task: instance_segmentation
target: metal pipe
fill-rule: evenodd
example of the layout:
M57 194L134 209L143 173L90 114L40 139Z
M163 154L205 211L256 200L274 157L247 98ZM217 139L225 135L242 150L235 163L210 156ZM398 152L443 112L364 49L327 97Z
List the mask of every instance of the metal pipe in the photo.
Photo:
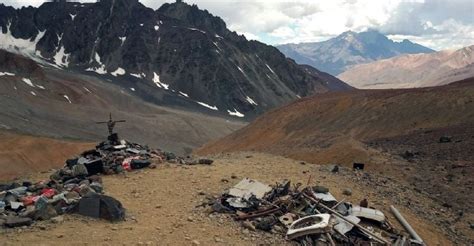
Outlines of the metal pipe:
M405 219L397 209L392 205L390 207L391 211L397 219L402 225L417 242L423 245L424 245L424 242L421 238L411 226Z

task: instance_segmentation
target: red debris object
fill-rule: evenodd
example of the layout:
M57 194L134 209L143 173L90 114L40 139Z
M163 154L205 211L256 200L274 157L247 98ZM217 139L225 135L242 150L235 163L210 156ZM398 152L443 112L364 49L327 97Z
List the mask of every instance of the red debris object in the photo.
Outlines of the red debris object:
M139 156L133 156L135 157L131 157L125 158L123 162L122 161L122 165L123 169L127 171L131 171L132 170L131 165L132 160L137 159L139 159Z
M47 198L52 198L55 194L56 193L54 189L50 188L46 188L42 190L41 195L45 196Z
M38 198L38 196L28 196L24 197L20 200L22 201L24 206L26 207L26 206L34 204Z

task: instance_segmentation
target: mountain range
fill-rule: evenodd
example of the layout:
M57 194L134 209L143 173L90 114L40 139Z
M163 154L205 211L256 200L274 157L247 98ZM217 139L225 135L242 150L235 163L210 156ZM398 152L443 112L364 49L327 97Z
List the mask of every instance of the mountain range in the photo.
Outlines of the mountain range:
M18 9L0 4L0 49L21 54L34 60L43 66L52 66L61 70L94 76L128 90L134 95L152 104L195 110L214 115L252 118L270 109L289 102L299 97L330 91L350 90L352 88L336 78L319 71L302 66L287 58L275 48L256 41L249 41L244 37L228 30L223 20L196 6L179 1L162 5L157 11L146 7L137 0L103 0L96 3L82 3L61 1L44 3L39 8L29 7Z
M337 75L347 70L355 65L392 57L404 54L427 53L435 52L433 50L416 43L414 43L406 39L401 42L395 42L376 30L369 30L367 31L358 33L350 31L345 32L331 39L321 42L317 42L280 45L276 47L287 56L293 59L298 63L303 64L307 64L333 75Z
M433 53L423 54L409 54L381 60L370 63L357 65L341 74L337 77L355 87L363 89L411 88L418 87L438 86L447 84L467 78L474 77L474 45L456 50L446 50Z

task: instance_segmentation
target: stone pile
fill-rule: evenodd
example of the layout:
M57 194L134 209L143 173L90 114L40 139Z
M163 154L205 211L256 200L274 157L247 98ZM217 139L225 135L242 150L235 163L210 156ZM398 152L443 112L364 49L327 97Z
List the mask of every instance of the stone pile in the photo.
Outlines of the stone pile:
M123 140L119 140L118 135L114 133L109 136L107 140L98 144L95 149L83 152L80 156L66 160L64 167L53 172L48 180L37 182L24 181L5 184L0 184L0 227L5 226L10 228L31 225L34 221L55 219L60 215L66 213L75 213L87 216L106 219L110 221L119 221L124 219L125 211L120 202L113 198L102 194L104 189L101 175L116 174L143 168L155 168L157 164L164 162L187 164L210 164L214 161L205 159L197 160L177 157L174 154Z

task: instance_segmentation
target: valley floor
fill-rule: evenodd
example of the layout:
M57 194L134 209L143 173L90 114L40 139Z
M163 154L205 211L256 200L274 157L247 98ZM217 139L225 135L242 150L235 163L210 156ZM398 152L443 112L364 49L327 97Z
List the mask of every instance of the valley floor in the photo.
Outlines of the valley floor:
M215 161L211 166L182 166L174 164L159 165L157 169L148 169L123 175L104 176L105 192L121 201L127 210L127 221L114 224L79 216L65 215L62 224L53 224L49 222L39 222L30 228L0 231L0 243L6 245L199 245L254 245L258 244L275 245L291 244L277 235L260 232L245 231L240 225L224 215L208 214L205 208L195 208L206 201L207 196L218 195L238 182L246 176L268 184L273 184L284 179L290 179L294 185L299 182L305 184L310 180L312 186L317 184L327 186L332 194L339 200L343 198L357 204L363 197L368 197L369 205L382 210L394 226L400 227L389 211L389 205L395 204L428 245L449 245L453 244L437 226L422 217L416 215L409 204L399 199L406 194L387 194L383 186L392 185L390 180L385 181L385 185L379 187L370 182L383 182L378 178L368 174L356 173L343 167L339 173L332 173L324 166L306 163L272 155L250 152L235 153L212 156ZM341 195L344 188L352 188L352 196L348 197ZM31 178L35 180L43 178L48 174L39 174ZM416 204L420 206L430 207L429 200L419 200L429 204Z

